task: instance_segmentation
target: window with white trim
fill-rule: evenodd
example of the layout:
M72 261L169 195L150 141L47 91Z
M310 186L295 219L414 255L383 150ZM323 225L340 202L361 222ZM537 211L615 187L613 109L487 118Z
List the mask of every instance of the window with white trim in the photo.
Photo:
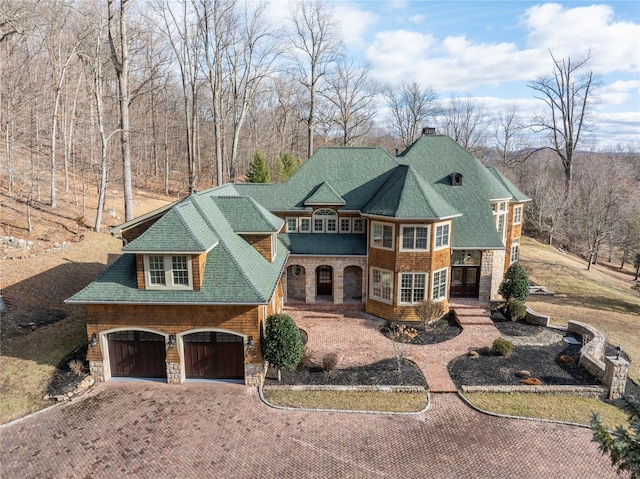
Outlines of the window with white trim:
M514 263L519 261L519 238L516 238L512 240L512 244L511 248L510 259L511 263Z
M516 225L521 224L522 222L523 207L524 206L520 205L514 207L513 218L513 224Z
M447 295L447 279L448 269L446 268L433 272L432 279L432 299L435 301L446 299Z
M434 249L436 250L445 248L449 247L450 241L450 223L446 223L444 224L440 224L435 227L435 239L434 237L435 244Z
M371 245L375 247L386 249L393 249L393 244L394 226L390 224L378 223L373 223L372 228L372 232Z
M286 232L289 233L295 233L298 231L297 224L297 218L295 217L287 217L286 220Z
M371 268L370 297L377 300L389 303L392 301L393 277L393 272L376 268Z
M192 289L192 280L191 257L187 255L144 255L145 273L145 285L146 289Z
M313 214L313 232L316 233L337 233L337 214L334 210L326 208L316 210Z
M307 217L303 217L299 218L299 232L302 233L310 233L311 231L311 218Z
M429 251L429 232L430 230L428 225L418 226L403 226L401 228L401 243L400 250L406 250Z
M399 304L417 304L423 301L426 297L426 291L427 273L400 273L399 298Z
M493 215L497 230L503 243L505 242L506 238L506 231L507 203L506 201L501 201L499 202L493 202L491 203Z
M351 231L351 218L340 218L340 233L350 233Z
M352 232L355 233L364 233L364 219L360 218L354 218L352 222Z

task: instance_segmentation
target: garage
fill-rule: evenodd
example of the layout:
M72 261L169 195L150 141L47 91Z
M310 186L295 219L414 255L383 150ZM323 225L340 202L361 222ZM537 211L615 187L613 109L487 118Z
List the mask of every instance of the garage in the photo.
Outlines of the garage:
M108 343L111 377L166 378L166 373L165 356L166 358L165 339L163 335L142 331L129 330L110 333L107 335Z
M244 379L244 342L242 336L221 332L208 331L189 334L183 337L184 344L185 372L187 379Z

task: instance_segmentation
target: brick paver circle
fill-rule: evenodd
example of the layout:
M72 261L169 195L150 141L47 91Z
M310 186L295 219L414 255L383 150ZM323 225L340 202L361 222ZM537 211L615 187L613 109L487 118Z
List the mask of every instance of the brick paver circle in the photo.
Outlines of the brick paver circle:
M355 478L560 478L603 479L616 477L607 457L601 455L592 441L590 429L557 424L493 417L479 413L466 406L456 394L434 394L431 410L415 415L384 415L288 411L271 408L261 402L255 388L223 383L188 383L180 386L148 382L129 383L111 382L98 386L81 398L0 428L0 464L2 478Z

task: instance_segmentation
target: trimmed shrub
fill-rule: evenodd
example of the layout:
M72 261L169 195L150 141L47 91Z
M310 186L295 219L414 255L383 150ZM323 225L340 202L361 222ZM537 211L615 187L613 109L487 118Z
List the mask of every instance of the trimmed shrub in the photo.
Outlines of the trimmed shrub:
M276 368L292 370L296 368L303 356L304 347L301 337L300 331L291 317L285 314L275 314L268 317L266 321L264 344L264 356L266 360Z
M527 272L519 263L513 263L507 270L498 291L500 295L504 298L507 303L513 300L517 300L522 302L526 301L529 294L529 288L530 284Z
M526 304L522 301L516 300L512 300L507 303L505 310L512 321L517 321L525 317L526 313Z
M495 353L501 356L507 356L512 353L513 347L511 341L501 337L494 340L492 347Z

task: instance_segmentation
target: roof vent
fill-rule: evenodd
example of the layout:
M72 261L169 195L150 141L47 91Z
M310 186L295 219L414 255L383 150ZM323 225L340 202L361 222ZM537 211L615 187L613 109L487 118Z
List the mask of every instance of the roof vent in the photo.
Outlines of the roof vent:
M454 186L462 186L462 181L463 175L460 173L455 172L449 175L451 179L451 185Z
M423 127L422 131L422 135L434 135L436 134L436 130L435 127Z

